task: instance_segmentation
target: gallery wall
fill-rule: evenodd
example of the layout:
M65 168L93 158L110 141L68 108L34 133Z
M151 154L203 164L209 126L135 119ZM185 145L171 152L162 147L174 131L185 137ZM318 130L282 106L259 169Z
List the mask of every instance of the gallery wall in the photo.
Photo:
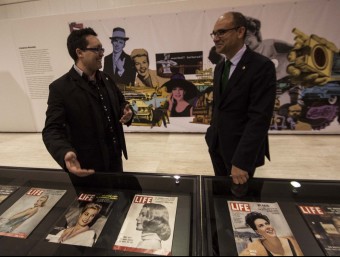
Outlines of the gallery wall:
M339 34L340 28L336 25L340 10L339 1L334 0L326 1L309 0L311 1L263 1L259 5L259 1L243 1L244 5L240 5L237 1L213 1L207 6L206 1L158 1L158 4L146 4L135 7L123 7L114 9L52 15L28 18L8 18L12 16L20 16L12 9L0 23L0 28L2 32L2 46L0 50L0 93L0 132L40 132L44 126L44 122L49 83L69 70L72 65L72 61L67 52L66 45L66 39L70 31L69 26L71 22L81 23L94 28L107 51L105 55L112 51L112 47L109 37L111 36L113 27L123 27L130 38L125 49L128 53L137 48L143 48L149 50L150 62L150 69L156 69L156 54L169 52L174 53L183 52L202 51L203 69L214 68L214 64L208 60L209 51L213 44L209 35L218 16L228 10L240 11L246 15L260 20L262 24L261 29L262 38L279 40L293 45L295 36L292 32L292 28L297 28L308 35L315 34L328 40L336 45L340 46ZM173 119L167 127L157 126L151 129L150 126L132 126L126 131L161 132L205 132L208 124L193 123L191 118ZM326 107L321 110L331 111L337 115L329 121L302 131L284 129L273 129L272 133L339 133L338 107ZM289 103L289 96L287 91L280 96L281 105ZM185 79L195 79L195 74L188 74ZM21 8L20 15L25 16L25 8ZM1 7L0 13L3 18L4 11ZM226 2L233 5L226 6Z

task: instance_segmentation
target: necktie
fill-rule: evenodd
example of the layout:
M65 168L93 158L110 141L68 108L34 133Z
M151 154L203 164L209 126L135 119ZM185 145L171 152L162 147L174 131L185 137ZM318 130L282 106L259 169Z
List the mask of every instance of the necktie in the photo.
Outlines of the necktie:
M229 78L230 68L232 64L228 59L225 63L225 64L222 76L222 93L226 90Z

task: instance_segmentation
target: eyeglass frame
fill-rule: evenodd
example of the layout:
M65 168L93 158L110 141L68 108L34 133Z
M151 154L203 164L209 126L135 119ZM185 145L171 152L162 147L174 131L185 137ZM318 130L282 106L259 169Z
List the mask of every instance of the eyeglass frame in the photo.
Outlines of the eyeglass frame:
M214 39L215 39L215 37L221 38L223 36L229 31L236 30L240 28L242 26L237 26L239 27L236 27L228 29L222 29L215 31L217 32L213 31L214 32L210 33L211 38Z
M100 52L104 53L105 51L106 50L102 47L94 47L90 48L85 48L81 50L86 51L92 51L97 53L98 54Z

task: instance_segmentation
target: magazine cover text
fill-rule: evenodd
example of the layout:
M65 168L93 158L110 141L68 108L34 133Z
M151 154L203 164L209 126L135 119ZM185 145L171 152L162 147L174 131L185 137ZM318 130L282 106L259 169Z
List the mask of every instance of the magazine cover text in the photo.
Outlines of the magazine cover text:
M174 229L178 197L155 196L149 195L135 195L115 244L113 247L114 250L163 255L171 255L172 244Z
M285 256L304 256L278 204L276 203L252 202L228 201L228 206L231 218L236 245L239 256L272 256L276 255Z

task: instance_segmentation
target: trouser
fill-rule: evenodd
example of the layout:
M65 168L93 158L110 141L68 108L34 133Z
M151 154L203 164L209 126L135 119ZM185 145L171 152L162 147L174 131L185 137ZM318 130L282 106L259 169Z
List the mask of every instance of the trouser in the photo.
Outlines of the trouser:
M231 162L225 162L222 156L219 144L217 142L215 149L209 149L209 152L213 167L215 175L218 176L230 176L231 174L231 170L232 166ZM254 170L247 171L249 175L249 177L253 177L255 172L255 168Z

